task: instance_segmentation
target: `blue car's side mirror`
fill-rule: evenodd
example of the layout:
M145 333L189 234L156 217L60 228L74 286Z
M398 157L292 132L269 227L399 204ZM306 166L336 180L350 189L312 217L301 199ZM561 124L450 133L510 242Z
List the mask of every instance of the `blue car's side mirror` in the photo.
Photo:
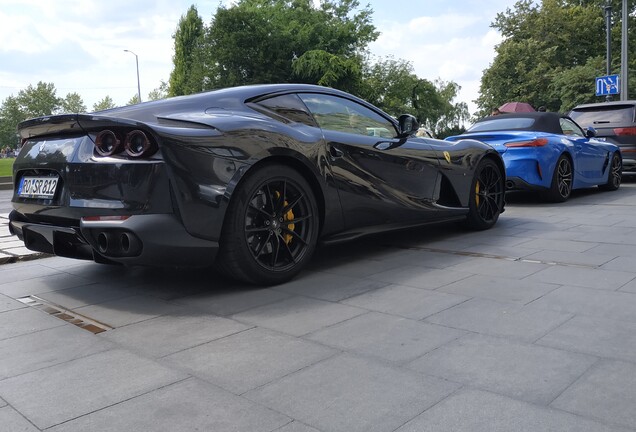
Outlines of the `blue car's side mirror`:
M585 130L585 136L588 138L592 138L596 137L597 133L594 127L587 127Z

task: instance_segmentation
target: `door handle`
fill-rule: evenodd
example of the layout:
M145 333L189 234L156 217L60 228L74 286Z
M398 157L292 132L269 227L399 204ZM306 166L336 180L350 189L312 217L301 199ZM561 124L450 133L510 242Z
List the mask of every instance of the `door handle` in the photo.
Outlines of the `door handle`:
M344 152L336 147L332 145L331 145L329 149L329 151L330 155L334 158L339 158L343 156L344 154Z

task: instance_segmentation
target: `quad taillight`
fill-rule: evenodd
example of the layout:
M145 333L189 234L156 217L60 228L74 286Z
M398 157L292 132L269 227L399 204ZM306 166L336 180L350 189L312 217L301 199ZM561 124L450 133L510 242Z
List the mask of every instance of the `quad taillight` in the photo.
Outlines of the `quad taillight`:
M156 152L156 147L146 134L140 130L132 130L124 134L120 132L111 130L103 130L98 133L95 139L95 148L98 154L102 156L110 156L115 155L124 151L129 156L133 158L140 158L150 156Z
M96 150L100 155L105 156L110 156L117 153L121 152L121 141L113 131L109 130L103 130L97 134L95 141L95 146Z
M519 141L508 142L504 144L507 148L529 147L540 147L545 146L548 142L547 138L536 138L538 139Z

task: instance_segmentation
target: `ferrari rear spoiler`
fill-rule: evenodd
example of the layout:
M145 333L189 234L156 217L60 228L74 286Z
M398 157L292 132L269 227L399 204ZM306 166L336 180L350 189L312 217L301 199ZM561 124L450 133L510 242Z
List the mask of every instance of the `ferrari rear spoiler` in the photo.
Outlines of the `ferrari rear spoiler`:
M27 139L38 136L66 134L88 133L93 130L101 130L106 128L118 126L141 127L145 126L145 124L132 120L87 114L64 114L58 115L47 116L31 119L21 122L18 126L18 132L21 139Z

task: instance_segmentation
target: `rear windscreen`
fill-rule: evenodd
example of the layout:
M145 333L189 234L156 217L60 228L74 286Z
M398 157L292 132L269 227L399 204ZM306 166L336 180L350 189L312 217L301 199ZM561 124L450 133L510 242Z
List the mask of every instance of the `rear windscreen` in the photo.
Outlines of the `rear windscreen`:
M598 107L583 109L576 109L570 112L570 117L583 127L594 125L598 125L614 123L634 123L634 105L622 106L616 106Z
M535 121L533 118L516 118L501 118L482 121L475 124L466 131L469 132L494 131L505 130L527 129L532 126Z

